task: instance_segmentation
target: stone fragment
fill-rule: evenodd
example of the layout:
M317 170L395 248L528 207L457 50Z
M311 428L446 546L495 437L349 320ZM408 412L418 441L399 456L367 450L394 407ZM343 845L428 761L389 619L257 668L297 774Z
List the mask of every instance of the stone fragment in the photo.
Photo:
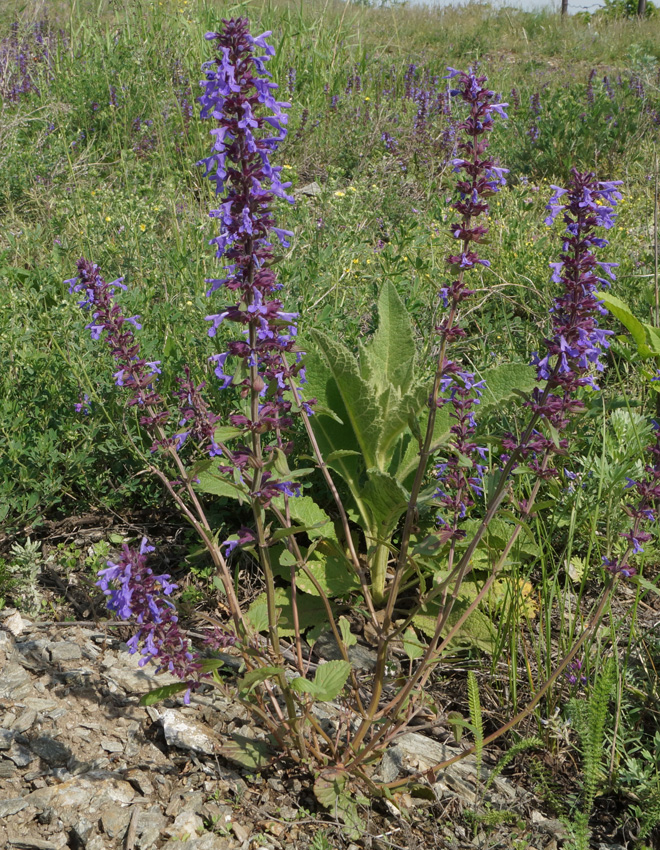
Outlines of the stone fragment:
M24 836L20 838L9 838L8 843L8 849L13 848L16 850L58 850L58 846L49 841L43 840L37 837L31 838L33 837Z
M47 736L42 736L31 741L30 746L31 750L38 756L52 766L61 765L65 765L71 755L70 751L65 745L58 741Z
M51 662L56 663L78 660L82 658L82 653L80 647L76 643L68 641L57 642L52 643L46 648Z
M115 739L105 738L101 738L100 744L103 750L107 751L105 752L116 753L123 752L124 748L123 744Z
M101 816L101 822L104 833L110 838L123 838L128 827L131 817L131 809L128 807L123 807L115 805L104 807Z
M239 841L243 842L248 840L249 834L248 830L244 826L236 822L232 822L232 830Z
M4 800L0 800L0 819L16 814L24 809L29 805L29 801L24 797L17 798L12 798Z
M14 738L14 731L9 729L0 728L0 751L5 751L10 749L12 745Z
M30 675L21 664L13 661L4 666L0 680L0 699L10 699L16 702L21 701L26 697L33 692L32 680Z
M14 637L18 637L30 624L29 621L23 619L18 611L15 611L3 620L3 624L11 633Z
M95 828L93 823L87 818L83 816L78 818L71 827L69 834L69 842L72 850L85 850Z
M14 742L7 756L18 767L24 767L30 764L34 760L34 756L27 747L20 743Z
M315 181L314 181L294 191L294 195L297 196L303 195L304 196L313 197L322 194L322 190L319 184Z
M166 833L172 837L181 839L194 838L204 830L204 825L201 817L193 811L188 809L180 813L175 819L173 824L166 829Z
M167 709L162 715L160 719L165 737L169 746L174 746L178 748L213 755L216 751L216 741L202 725L186 719L177 711L173 709Z
M23 733L29 730L36 721L37 717L37 712L31 708L26 708L17 718L15 722L12 725L12 730L17 733Z
M11 777L15 772L15 766L11 762L7 761L0 761L0 779L6 779Z
M153 806L150 810L140 812L137 824L136 833L138 837L138 842L137 846L142 850L149 850L160 838L163 831L167 825L168 821L157 806Z

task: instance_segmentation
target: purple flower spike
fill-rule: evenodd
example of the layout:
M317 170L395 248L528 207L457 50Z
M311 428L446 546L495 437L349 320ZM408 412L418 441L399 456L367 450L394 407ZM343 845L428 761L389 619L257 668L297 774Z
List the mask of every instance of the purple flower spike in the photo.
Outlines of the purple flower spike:
M205 36L217 49L217 57L204 65L206 77L202 84L201 118L213 118L217 123L211 131L214 146L211 155L197 164L205 165L205 172L223 198L218 208L209 214L219 223L219 234L211 241L216 247L216 256L223 261L223 274L210 282L209 296L221 290L233 300L207 317L212 338L230 321L241 326L241 338L228 344L225 351L210 358L223 390L232 387L244 396L258 394L261 403L251 408L249 416L243 412L230 415L231 424L244 430L244 445L229 458L230 465L219 468L227 473L237 471L242 480L261 464L252 455L256 435L277 434L275 443L263 451L290 451L290 447L281 440L281 432L292 424L292 404L287 395L291 379L304 382L296 339L296 313L284 311L282 302L272 295L280 289L274 269L274 243L288 248L294 233L276 226L270 207L275 196L294 202L286 191L290 184L281 182L282 167L271 164L271 156L286 135L288 103L275 100L276 85L265 68L275 51L267 42L268 33L252 38L245 17L224 21L223 31ZM253 495L267 505L274 496L296 494L298 487L261 474L261 488ZM244 366L229 370L228 363L237 358ZM284 355L292 353L290 366ZM310 401L305 402L305 410L309 410Z
M489 211L488 199L506 184L507 169L500 166L486 154L489 144L485 135L493 129L493 116L506 118L505 103L499 103L495 93L485 87L486 78L450 69L447 79L454 80L451 96L458 97L469 107L469 114L456 128L465 135L457 144L457 155L452 161L456 173L460 174L457 184L459 197L452 206L461 218L450 226L451 236L461 244L458 251L447 256L446 261L456 279L449 285L440 288L439 296L446 313L436 330L448 342L461 338L465 333L455 320L459 305L474 292L465 283L465 273L480 267L488 267L490 262L480 257L476 249L488 234L488 228L476 221L480 216L487 216ZM436 466L437 489L435 496L444 513L439 519L441 541L459 540L465 533L459 527L475 503L475 497L483 496L483 477L487 468L483 462L487 451L473 442L476 423L474 413L483 392L484 382L478 381L473 373L461 371L457 364L447 359L442 366L439 385L441 395L438 399L438 405L450 404L453 422L447 459Z
M123 619L132 620L138 625L138 630L128 642L129 652L134 653L139 651L141 655L140 667L151 661L157 665L157 672L168 671L182 680L188 686L184 699L185 703L189 701L191 691L199 687L201 679L211 674L203 674L201 665L179 625L176 610L173 603L167 599L177 587L166 574L156 575L147 564L148 556L154 549L144 537L138 550L124 545L117 563L109 561L106 569L100 570L97 584L108 598L108 608ZM235 643L235 637L216 628L206 642L215 648L230 646Z

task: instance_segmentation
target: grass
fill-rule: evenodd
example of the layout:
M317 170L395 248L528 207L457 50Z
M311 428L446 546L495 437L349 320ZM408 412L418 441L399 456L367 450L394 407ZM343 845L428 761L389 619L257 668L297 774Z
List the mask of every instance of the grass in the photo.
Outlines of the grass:
M0 522L12 540L44 520L93 507L119 513L162 504L162 492L139 473L149 448L134 427L135 443L126 439L123 421L128 415L114 389L111 365L83 331L83 320L64 283L82 254L97 262L108 279L125 276L125 311L145 318L140 338L147 358L164 362L163 374L176 375L187 361L200 376L208 372L207 357L224 346L206 335L206 283L216 267L211 248L213 198L195 163L209 150L209 127L198 120L195 103L201 64L210 57L204 32L218 27L221 16L248 12L255 30L272 29L277 52L271 71L292 104L289 135L278 156L296 190L297 205L277 205L278 222L297 234L278 264L288 307L301 311L300 332L318 326L353 345L374 326L374 303L383 280L393 280L416 321L420 353L428 351L437 290L449 245L452 125L445 101L444 68L477 63L510 106L508 123L493 134L492 149L511 173L491 212L490 269L483 271L463 353L476 371L498 361L528 361L544 336L552 296L547 264L559 253L559 239L543 222L551 184L564 182L569 167L597 168L601 179L623 179L625 197L606 258L620 263L615 291L649 322L654 302L653 177L660 118L660 21L583 21L474 4L462 9L370 8L326 0L236 3L63 1L21 11L21 4L4 3L0 12L0 281ZM549 495L552 505L534 519L537 554L523 553L510 569L516 580L535 587L529 606L501 608L508 613L493 654L493 671L503 657L511 657L509 691L512 707L551 669L558 645L567 649L581 626L580 601L592 596L601 576L579 567L612 551L620 530L609 509L621 497L626 471L640 463L643 425L633 414L649 410L634 359L623 340L614 347L603 398L591 404L578 430L572 463L586 486ZM90 415L76 414L74 406L84 392L92 399ZM631 415L618 428L610 415L615 409ZM626 657L640 649L631 630ZM559 690L546 707L549 715L562 698ZM550 749L553 736L539 723Z

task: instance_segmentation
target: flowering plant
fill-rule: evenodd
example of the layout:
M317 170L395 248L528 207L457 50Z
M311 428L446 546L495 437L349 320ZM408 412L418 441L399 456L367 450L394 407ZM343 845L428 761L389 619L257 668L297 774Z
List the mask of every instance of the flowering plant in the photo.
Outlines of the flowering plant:
M105 339L117 364L115 383L125 390L153 444L148 464L208 548L224 590L229 618L206 641L213 647L235 647L245 667L237 692L291 759L314 770L316 797L354 824L357 815L349 784L356 778L375 792L388 793L373 780L373 761L425 709L424 687L447 647L493 586L533 509L543 483L562 475L556 461L568 451L567 425L582 408L586 386L594 392L609 334L597 324L603 310L596 290L601 272L612 278L614 264L596 259L595 251L608 243L595 231L612 226L619 185L573 171L569 189L554 188L548 224L561 214L566 227L552 280L563 288L552 309L552 331L534 365L514 364L479 376L460 363L460 345L467 333L461 316L471 294L470 275L490 264L480 253L488 232L489 199L505 185L506 170L488 155L488 134L507 107L485 86L486 77L449 69L451 93L466 109L453 167L458 176L451 234L456 246L447 256L448 281L439 287L434 366L430 389L416 360L412 324L394 287L385 283L379 303L380 328L358 357L321 332L312 333L313 353L305 360L297 338L295 313L284 309L274 265L273 239L288 247L293 234L274 226L273 198L292 201L271 156L286 133L286 103L277 101L266 65L274 52L265 35L252 37L246 19L225 20L222 32L206 34L217 54L205 67L200 116L214 119L212 154L201 162L222 200L211 214L220 229L213 241L223 274L209 281L208 296L225 299L208 317L210 336L219 338L230 324L240 332L210 359L221 392L230 397L231 413L221 421L187 367L179 381L175 408L157 390L161 363L144 361L136 335L140 317L125 317L117 297L123 282L106 283L95 265L82 259L70 289L83 295L80 305L93 315L88 327L94 339ZM193 653L170 599L174 587L167 575L154 575L146 560L151 547L144 541L138 552L128 548L102 574L99 582L116 614L135 619L138 630L128 646L179 676L187 698L218 665ZM571 662L597 622L616 582L635 573L628 561L646 539L642 524L656 517L658 447L644 480L633 482L640 502L627 508L634 522L622 557L605 562L612 577L586 629L523 711L483 742L492 740L528 714ZM478 413L525 389L529 420L521 435L504 434L494 461L477 433ZM490 575L468 605L459 606L460 593L492 521L505 501L515 520L490 565ZM360 606L374 641L375 667L368 688L352 664L353 622L337 615L339 598ZM203 502L208 494L249 504L252 521L222 542L211 527ZM265 592L245 611L227 561L238 547L259 559ZM334 506L326 513L301 487L314 468L290 469L296 427L306 433L315 464ZM338 658L314 663L304 632L321 621L331 632ZM393 687L386 684L394 647L402 641L410 672ZM236 739L224 752L254 767L255 745ZM331 728L321 722L314 703L342 699ZM512 473L530 473L533 482L525 499L514 497ZM264 742L259 757L270 758L273 750Z

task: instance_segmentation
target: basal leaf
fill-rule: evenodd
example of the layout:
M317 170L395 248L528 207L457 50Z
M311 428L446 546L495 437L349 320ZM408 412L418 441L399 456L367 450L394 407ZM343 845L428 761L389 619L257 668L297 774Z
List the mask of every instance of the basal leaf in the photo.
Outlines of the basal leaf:
M298 616L300 627L303 631L326 620L326 612L323 603L319 597L299 592L297 596ZM275 604L278 611L278 630L281 636L287 637L295 634L293 619L290 588L276 588L275 593ZM266 600L266 596L264 592L252 603L245 616L254 629L259 632L266 632L268 628L268 616Z
M319 331L313 331L313 337L316 348L321 353L329 374L326 380L325 395L330 406L345 423L350 424L354 438L332 446L332 450L355 448L356 441L367 466L374 465L375 451L379 438L381 427L375 389L361 377L356 358L345 346ZM333 425L339 426L333 419ZM315 394L315 389L310 388Z
M208 471L199 472L196 489L202 492L214 495L243 501L246 496L246 490L240 486L232 483L226 478Z
M143 706L150 706L181 692L187 690L188 686L186 683L173 683L152 690L142 696L138 703Z
M350 674L351 668L350 663L343 660L333 660L320 665L317 669L314 680L314 695L319 701L326 702L333 700L340 694Z
M413 380L416 349L412 323L408 312L394 285L387 280L382 288L378 303L378 327L372 337L360 350L361 375L370 383L375 384L378 395L391 386L400 391L407 389Z
M371 510L374 520L378 527L377 531L382 537L392 532L400 516L407 508L410 494L394 477L377 469L369 469L367 473L368 479L363 489L363 498Z
M284 674L283 668L271 666L266 666L247 672L239 681L237 687L239 693L245 694L250 692L256 685L268 680Z
M220 755L237 764L250 770L260 771L265 768L273 761L277 754L269 744L262 740L256 740L232 733L231 739L223 742L219 748Z
M326 594L331 598L345 598L353 591L359 589L359 581L349 561L338 548L321 543L307 563L307 567ZM296 575L296 581L299 588L305 593L318 597L318 592L313 583L303 570L299 570Z
M325 538L336 540L336 533L333 522L325 511L309 496L304 495L289 500L289 509L292 520L296 521L307 529L307 534L310 539ZM276 507L284 508L283 498L272 500Z
M644 325L634 316L625 302L613 295L607 291L602 291L597 294L604 305L611 314L620 321L629 332L637 345L638 349L643 356L648 356L645 350L647 347L647 334Z

